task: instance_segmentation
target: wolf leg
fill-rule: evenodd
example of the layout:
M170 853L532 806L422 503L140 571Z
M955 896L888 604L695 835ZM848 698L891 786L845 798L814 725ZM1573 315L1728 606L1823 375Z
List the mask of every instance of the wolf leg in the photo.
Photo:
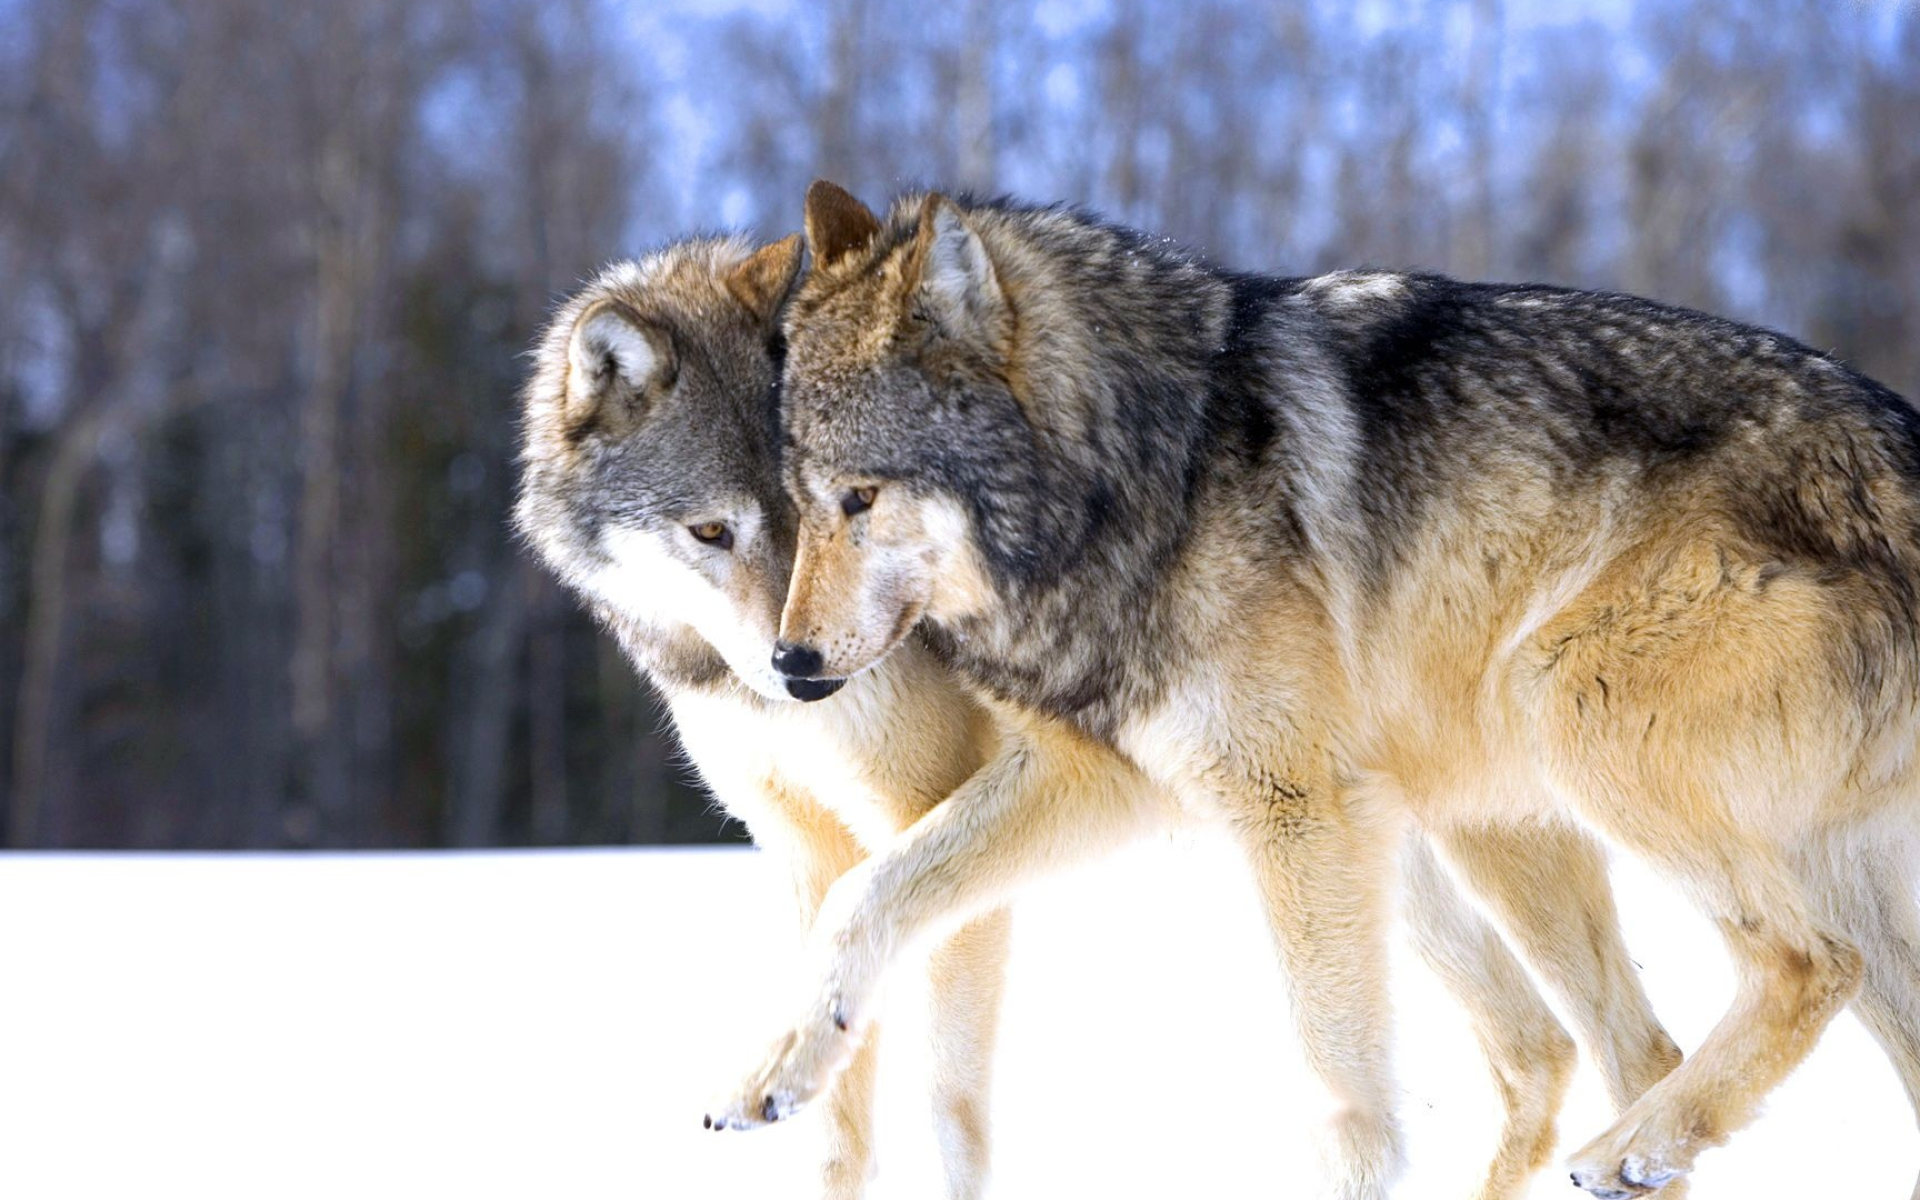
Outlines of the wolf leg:
M1687 1174L1700 1151L1720 1143L1752 1120L1763 1097L1805 1058L1834 1014L1858 993L1865 971L1861 952L1823 912L1817 891L1795 872L1796 848L1809 832L1862 811L1862 765L1876 756L1864 733L1889 718L1837 662L1847 651L1884 661L1863 614L1880 602L1846 584L1786 569L1738 535L1698 523L1669 526L1611 560L1594 584L1530 634L1514 656L1508 680L1546 786L1590 827L1663 869L1716 921L1737 972L1738 988L1732 1007L1689 1058L1627 1108L1608 1130L1573 1156L1573 1178L1598 1197L1646 1195ZM1888 647L1884 663L1903 661Z
M751 806L738 796L735 805L747 818L757 843L786 862L791 872L796 909L803 934L813 929L823 901L833 883L862 860L862 851L839 821L809 797L785 790L774 794L753 797ZM872 1109L878 1052L877 1027L871 1031L834 1086L825 1106L819 1194L826 1200L859 1200L872 1174Z
M1565 1006L1605 1083L1616 1113L1624 1110L1680 1063L1681 1052L1657 1019L1622 940L1603 853L1591 837L1575 829L1550 826L1450 828L1431 832L1450 864L1501 925L1528 963Z
M938 934L1004 903L1025 881L1115 847L1167 818L1165 804L1139 773L1117 756L1059 726L1039 725L1009 733L996 757L890 845L851 871L830 890L814 940L822 964L804 1017L776 1043L762 1066L708 1117L717 1128L747 1129L784 1119L820 1095L852 1058L866 1027L873 993L896 954L913 939Z
M1385 930L1392 873L1393 832L1386 824L1363 817L1329 784L1273 783L1275 773L1254 771L1246 777L1268 784L1229 798L1231 822L1251 864L1290 991L1292 1013L1306 1062L1326 1087L1335 1111L1324 1137L1330 1195L1338 1200L1383 1200L1403 1165L1402 1137L1393 1111Z
M1762 1098L1803 1060L1829 1021L1858 991L1864 972L1860 951L1817 919L1815 903L1776 847L1745 834L1730 823L1647 819L1661 813L1713 811L1706 802L1670 799L1637 809L1634 820L1614 819L1614 814L1632 810L1619 802L1584 804L1581 811L1621 840L1683 878L1716 921L1739 973L1736 1001L1695 1054L1628 1108L1611 1128L1572 1156L1573 1181L1603 1200L1651 1194L1690 1171L1698 1152L1720 1143L1752 1119Z
M1505 1107L1505 1118L1497 1153L1474 1200L1504 1200L1525 1195L1529 1178L1550 1159L1556 1140L1555 1120L1578 1059L1575 1046L1495 930L1462 896L1423 838L1409 841L1405 859L1408 891L1406 918L1414 947L1466 1009Z
M1011 925L1010 913L1002 908L973 920L932 953L930 967L933 1062L932 1101L936 1136L942 1152L949 1200L974 1200L984 1193L989 1167L990 1133L987 1102Z
M1920 910L1916 906L1911 848L1893 843L1865 847L1851 846L1806 862L1802 873L1816 886L1830 918L1856 940L1865 959L1865 978L1853 1010L1885 1050L1915 1110L1920 1117ZM1920 1200L1920 1184L1917 1180L1913 1198Z

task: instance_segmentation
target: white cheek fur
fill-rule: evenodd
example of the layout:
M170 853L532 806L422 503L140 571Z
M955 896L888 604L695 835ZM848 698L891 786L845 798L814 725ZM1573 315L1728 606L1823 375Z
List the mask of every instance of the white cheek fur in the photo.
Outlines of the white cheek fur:
M783 682L770 666L774 630L747 618L709 576L673 552L669 538L691 536L683 531L650 532L614 528L603 535L602 546L611 563L594 571L581 581L581 586L630 617L658 629L684 626L691 629L720 654L734 673L755 690L772 697L786 699ZM742 528L736 532L736 546L751 538L754 529ZM739 569L737 564L727 559L724 570Z

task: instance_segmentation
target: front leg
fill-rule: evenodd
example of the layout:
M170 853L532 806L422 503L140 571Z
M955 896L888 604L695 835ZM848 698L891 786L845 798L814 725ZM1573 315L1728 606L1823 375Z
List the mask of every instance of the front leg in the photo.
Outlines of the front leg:
M751 789L733 788L727 793L728 809L746 820L757 844L789 870L800 932L810 936L830 887L863 859L863 852L841 822L810 796L791 788L763 786ZM856 1200L864 1194L873 1163L872 1112L877 1063L877 1039L872 1028L830 1092L824 1111L818 1194L825 1200Z
M1009 730L999 755L886 848L844 876L830 891L815 934L820 963L809 1001L797 1023L777 1041L768 1057L708 1119L716 1128L749 1129L786 1118L820 1095L853 1057L865 1030L874 994L887 968L907 943L951 929L1007 901L1027 880L1109 850L1166 818L1167 810L1140 774L1117 756L1058 725L1037 723Z
M1266 905L1269 927L1287 978L1294 1021L1307 1064L1325 1085L1332 1104L1332 1119L1324 1137L1331 1196L1341 1200L1383 1200L1403 1165L1402 1140L1394 1113L1389 1047L1390 1021L1385 937L1396 825L1371 809L1374 802L1316 773L1295 774L1283 756L1265 765L1250 764L1224 799Z

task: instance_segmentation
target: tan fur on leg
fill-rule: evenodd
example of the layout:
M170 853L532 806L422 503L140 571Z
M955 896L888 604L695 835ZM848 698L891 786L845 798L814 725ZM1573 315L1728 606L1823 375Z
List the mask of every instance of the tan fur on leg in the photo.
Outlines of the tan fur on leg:
M1817 847L1804 855L1798 869L1811 885L1829 918L1845 929L1858 945L1865 960L1865 978L1853 1009L1886 1052L1920 1118L1920 908L1917 904L1911 858L1898 843L1860 846L1841 840ZM1920 1200L1920 1180L1916 1180L1914 1198Z
M1286 973L1295 1024L1307 1064L1325 1085L1336 1108L1326 1137L1329 1195L1340 1200L1383 1200L1403 1167L1402 1139L1394 1114L1389 1045L1390 1021L1384 940L1393 835L1391 829L1357 816L1347 797L1326 781L1308 781L1249 796L1244 807L1228 796L1229 817L1244 848L1268 910L1268 926Z
M853 1054L870 1014L873 994L892 959L910 941L942 932L994 908L1030 878L1111 849L1167 819L1166 805L1141 776L1117 757L1056 723L1037 722L1011 733L998 756L896 841L845 875L830 891L815 938L822 972L807 1013L713 1118L728 1128L750 1128L788 1117L820 1095Z
M1733 1006L1694 1055L1628 1109L1612 1128L1573 1156L1573 1173L1590 1191L1631 1196L1655 1190L1690 1169L1698 1152L1719 1144L1754 1117L1762 1098L1804 1058L1829 1020L1858 990L1864 973L1861 955L1853 945L1817 920L1799 883L1763 846L1750 845L1737 855L1727 855L1725 840L1709 845L1685 844L1677 828L1665 847L1637 847L1682 874L1716 920L1739 974L1739 990Z
M1473 1200L1509 1200L1526 1195L1529 1177L1550 1159L1556 1140L1556 1118L1576 1065L1576 1046L1535 990L1527 974L1488 922L1458 894L1457 888L1423 840L1414 839L1405 854L1408 896L1405 914L1415 948L1466 1009L1504 1105L1505 1118L1496 1155Z
M933 1080L932 1101L936 1135L945 1165L949 1200L974 1200L985 1193L989 1161L990 1131L987 1105L1004 979L1004 966L1010 944L1011 914L1003 909L973 920L934 951L929 968L932 997Z
M810 799L792 791L769 791L753 819L754 836L773 854L786 860L792 875L797 912L803 931L811 930L830 886L863 857L853 838L833 816ZM871 1128L877 1052L877 1029L870 1034L836 1082L828 1098L823 1125L824 1152L819 1174L822 1200L859 1200L873 1171Z
M1449 862L1495 917L1527 961L1565 1006L1606 1086L1616 1112L1622 1111L1681 1063L1680 1050L1657 1019L1622 940L1601 848L1588 836L1572 828L1544 825L1522 828L1500 827L1451 828L1434 834Z

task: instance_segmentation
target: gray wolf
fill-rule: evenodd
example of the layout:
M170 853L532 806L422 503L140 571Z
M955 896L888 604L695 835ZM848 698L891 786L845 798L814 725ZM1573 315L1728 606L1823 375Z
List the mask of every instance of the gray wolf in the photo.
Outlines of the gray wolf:
M714 792L768 850L789 862L802 924L813 922L830 884L855 897L903 828L924 836L941 822L918 820L997 752L994 721L914 637L844 687L779 677L769 666L791 570L795 515L780 486L775 385L781 345L775 315L799 265L794 241L755 250L734 239L683 242L643 261L614 266L560 308L540 341L526 392L520 529L548 564L590 604L668 701L685 748ZM1554 1114L1572 1068L1573 1046L1505 946L1423 847L1415 849L1411 926L1416 944L1467 1004L1507 1105L1506 1125L1483 1195L1507 1196L1554 1143ZM934 1112L952 1197L980 1195L989 1163L987 1093L1008 917L990 911L957 931L933 954ZM1616 974L1600 996L1577 1011L1594 1037L1627 1029L1626 1040L1605 1050L1610 1086L1634 1096L1678 1058L1648 1009L1618 942L1610 900L1589 856L1574 848L1542 856L1554 872L1587 879L1584 902L1526 918L1541 943L1591 945ZM822 1195L858 1196L871 1166L870 1114L875 1037L868 1026L828 1096ZM1139 822L1168 819L1166 804L1138 773L1109 766L1100 792ZM1498 880L1485 894L1521 909L1538 885L1490 859L1471 868ZM717 1122L720 1127L767 1118L764 1107ZM1096 837L1116 823L1094 821Z
M515 523L546 564L584 599L665 699L687 754L718 799L790 871L801 925L810 926L829 885L946 795L984 761L994 744L991 727L925 651L909 646L825 704L802 706L796 699L842 689L786 682L768 665L792 559L793 523L779 481L774 433L779 311L802 263L798 237L757 249L737 238L687 240L641 260L613 265L562 305L539 340L523 397L522 478ZM983 1187L989 1158L985 1103L1010 923L1004 913L986 913L953 933L930 958L937 1004L932 1110L953 1197L972 1197ZM818 1195L840 1200L860 1196L870 1173L875 1042L853 1056L829 1103Z
M1915 916L1913 840L1919 820L1920 416L1898 395L1781 335L1625 296L1365 271L1296 280L1231 272L1071 209L907 196L882 220L832 185L815 185L806 212L815 265L786 316L784 480L799 512L797 558L780 632L786 672L817 682L869 671L915 626L1002 718L1000 752L948 801L951 835L903 846L859 919L941 923L971 911L975 860L1051 865L1101 843L1093 823L1130 819L1119 799L1057 819L1061 794L1093 792L1106 754L1237 831L1264 894L1307 1056L1340 1105L1329 1135L1338 1195L1385 1196L1401 1153L1390 1100L1381 938L1390 849L1410 826L1469 864L1482 837L1540 886L1529 904L1567 904L1564 879L1539 868L1541 846L1601 834L1681 881L1721 929L1741 983L1723 1023L1570 1160L1574 1181L1599 1198L1674 1193L1703 1149L1725 1142L1851 1002L1920 1105L1920 917ZM807 1094L847 1033L809 1010L766 1077L773 1089ZM857 927L822 977L839 1010L857 1010L880 967L860 950L887 936Z

